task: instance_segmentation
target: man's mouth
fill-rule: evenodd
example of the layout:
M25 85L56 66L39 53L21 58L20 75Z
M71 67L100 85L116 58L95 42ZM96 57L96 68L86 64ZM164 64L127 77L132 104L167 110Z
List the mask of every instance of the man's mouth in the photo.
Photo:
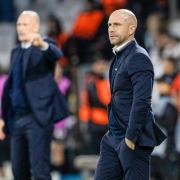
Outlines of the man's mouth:
M116 36L110 36L110 38L116 38Z

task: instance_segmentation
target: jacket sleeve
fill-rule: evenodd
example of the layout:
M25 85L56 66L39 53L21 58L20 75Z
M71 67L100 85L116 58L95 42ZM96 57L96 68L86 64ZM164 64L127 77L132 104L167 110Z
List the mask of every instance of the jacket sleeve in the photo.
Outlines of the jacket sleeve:
M44 54L48 60L52 61L56 61L63 56L63 54L60 48L59 48L55 45L51 43L49 43L49 46L47 50L43 52L45 53Z
M138 137L142 134L142 130L145 123L147 123L147 119L148 113L151 107L151 96L152 92L154 75L153 71L153 67L149 57L144 54L136 54L127 64L127 71L132 83L133 93L133 101L131 110L129 118L129 122L125 137L129 139L135 143L138 139Z

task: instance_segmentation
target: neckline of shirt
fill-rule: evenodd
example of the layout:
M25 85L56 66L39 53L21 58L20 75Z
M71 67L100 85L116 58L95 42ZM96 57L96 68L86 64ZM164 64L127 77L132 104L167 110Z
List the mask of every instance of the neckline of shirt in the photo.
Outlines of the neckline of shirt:
M23 49L29 49L27 48L31 47L32 43L30 42L23 42L22 41L21 46Z
M130 40L126 42L119 46L114 46L112 49L112 50L115 55L120 51L123 49L125 48L123 47L126 47L129 43L133 41L135 39L131 39L133 40Z

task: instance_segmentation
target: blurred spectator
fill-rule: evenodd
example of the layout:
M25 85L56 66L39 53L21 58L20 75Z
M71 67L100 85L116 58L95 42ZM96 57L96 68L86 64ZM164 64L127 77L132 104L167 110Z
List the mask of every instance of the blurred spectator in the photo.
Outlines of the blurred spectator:
M155 77L160 77L163 73L163 71L161 59L161 46L163 46L164 44L161 45L161 42L159 46L158 42L159 34L160 29L161 29L167 26L167 18L166 20L163 14L159 12L154 12L156 13L152 13L148 18L146 23L147 25L147 27L144 38L145 46L149 52L150 56L151 56L152 62L154 67Z
M62 173L66 170L65 169L67 158L65 153L66 147L66 141L68 134L68 130L72 127L73 123L73 119L71 117L67 117L54 125L53 138L53 140L51 144L51 157L52 171L58 171ZM68 101L68 97L70 90L71 86L71 82L67 77L63 75L63 70L59 62L56 63L55 74L55 80L57 84L59 89L61 92L66 98Z
M107 69L107 62L103 59L98 57L93 64L92 68L92 72L89 72L90 77L89 79L84 86L84 88L81 94L81 103L79 113L79 117L82 123L88 123L88 130L90 137L90 142L88 142L88 152L94 154L98 154L99 152L99 148L101 139L107 130L108 116L106 106L110 101L110 92L109 83L105 76L105 73Z
M63 70L59 62L56 63L55 74L55 80L58 86L59 90L66 99L68 101L70 91L71 87L71 83L70 79L69 79L63 74ZM69 127L72 123L69 121L73 121L72 120L69 116L61 121L55 124L54 129L54 135L55 139L62 140L63 142L67 136L67 131Z
M47 25L47 35L52 38L56 41L58 47L62 48L63 46L66 42L68 38L68 34L63 30L62 23L55 15L51 14L48 16Z
M163 75L167 82L168 82L168 80L171 85L173 81L176 77L178 72L176 71L178 70L177 67L177 59L176 59L172 57L167 57L163 59L162 60L162 65L163 71Z
M77 64L81 63L90 62L96 52L99 52L106 56L106 57L111 55L111 51L106 48L109 47L108 42L107 44L108 38L105 26L107 26L107 23L106 18L104 13L100 7L100 4L94 0L86 0L85 3L85 7L83 11L77 16L73 24L71 37L69 39L66 45L65 51L65 55L67 55L71 60L73 64ZM76 57L76 62L72 61L73 57Z
M55 70L55 80L58 85L59 89L61 92L66 98L68 101L68 97L71 85L71 81L63 74L63 70L61 66L60 62L57 62Z
M53 39L54 39L58 47L62 49L63 50L64 50L64 46L68 39L68 34L64 31L62 23L55 15L51 14L48 16L47 23L47 32L46 34ZM62 56L60 61L61 65L65 66L69 63L67 58L64 56Z
M171 94L172 94L176 97L177 103L178 112L180 112L180 74L177 74L177 75L172 83L171 90Z
M156 4L156 0L128 0L127 3L126 8L133 11L133 12L136 16L138 20L138 24L139 24L136 31L135 36L135 37L137 41L140 45L144 46L144 35L146 31L146 26L145 22L146 22L148 16L155 10Z
M53 140L51 143L51 163L52 167L51 171L53 172L55 171L59 173L60 175L60 173L64 173L65 169L64 171L66 161L65 156L65 148L64 143L60 142L62 141L57 140Z
M82 11L76 19L73 25L72 34L74 36L80 38L87 39L92 39L95 35L98 29L99 28L104 16L102 12L98 9L98 3L93 0L86 0L86 3L84 11ZM87 23L90 22L92 23Z
M135 38L136 36L137 42L139 42L141 46L142 44L144 47L144 38L146 30L146 23L147 19L152 13L157 12L166 16L167 18L168 10L168 0L128 0L126 6L126 8L132 10L135 14L137 17L139 26L138 27L136 31ZM153 26L150 27L153 28Z
M6 140L0 141L0 180L1 178L1 177L5 177L4 164L5 161L9 161L10 160L9 145L9 140L8 138L4 139ZM1 108L2 96L4 84L7 78L7 75L6 75L2 73L2 69L0 67L0 114L2 113L1 110L2 110Z
M162 76L164 80L169 83L169 84L172 89L172 86L173 82L178 74L178 70L176 65L177 63L177 59L176 59L172 57L167 57L163 59L161 59L160 58L159 63L161 70L161 76L158 76L157 79L160 77L162 78ZM157 82L155 82L153 92L153 103L158 103L160 94L159 89L161 89L157 87Z
M168 138L167 146L166 151L166 155L169 159L170 154L175 152L175 140L174 136L175 132L175 128L178 118L178 113L176 105L176 99L175 99L171 96L170 95L171 81L165 76L160 77L162 78L157 79L160 95L161 96L159 102L157 106L157 110L160 112L155 114L158 123L167 130Z
M157 78L164 76L162 77L164 78L167 83L168 81L170 85L175 78L177 74L178 70L176 65L177 63L177 59L176 59L172 57L165 57L167 58L159 59L159 64L155 64L157 65L153 67L157 70L155 71ZM157 84L155 81L153 92L153 103L155 103L159 101L159 88L157 88ZM157 71L159 72L157 77Z
M178 74L172 83L171 90L171 94L174 98L176 106L178 110L178 113L180 113L180 74ZM177 162L178 171L176 173L175 171L178 180L180 179L180 170L179 172L180 168L180 145L179 141L180 135L179 130L180 132L180 120L177 124L176 135L176 148L178 153Z
M173 35L171 33L168 29L168 22L165 22L165 24L162 23L162 24L158 30L158 33L155 40L157 48L158 48L160 58L161 57L165 57L170 56L176 58L180 57L180 44L178 39Z
M165 129L167 133L168 137L166 146L164 150L163 156L160 157L156 156L152 157L153 161L152 162L152 175L155 180L170 180L168 179L176 180L174 176L174 172L177 168L176 160L177 156L176 148L175 143L175 129L178 118L178 113L176 105L176 99L170 95L171 81L167 76L163 76L157 79L158 88L160 93L160 97L154 108L154 111L156 119L159 125ZM157 163L157 162L161 162L162 164L160 169ZM174 169L172 170L174 171L168 171L166 170L170 168Z
M144 40L145 46L148 51L149 51L153 48L157 48L155 46L155 39L157 35L158 31L159 28L161 23L162 23L163 14L158 12L157 12L150 14L147 19L146 24L146 30Z
M162 12L167 16L169 13L169 1L167 0L156 0L156 8L157 10Z
M128 0L101 0L102 5L106 15L109 16L114 10L124 8Z

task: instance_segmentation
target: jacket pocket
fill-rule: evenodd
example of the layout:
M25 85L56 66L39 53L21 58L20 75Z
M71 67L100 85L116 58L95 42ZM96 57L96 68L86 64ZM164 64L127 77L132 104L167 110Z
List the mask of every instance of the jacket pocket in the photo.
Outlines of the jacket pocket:
M42 99L50 97L53 95L56 89L54 86L52 86L48 88L47 89L42 91L39 95L39 98Z

